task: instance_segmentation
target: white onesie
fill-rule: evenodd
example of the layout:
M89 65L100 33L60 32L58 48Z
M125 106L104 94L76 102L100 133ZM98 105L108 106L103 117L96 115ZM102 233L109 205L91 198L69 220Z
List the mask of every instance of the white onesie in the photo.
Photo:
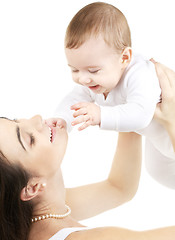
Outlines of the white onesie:
M146 137L149 144L146 145L146 165L149 172L156 180L169 187L175 188L175 154L169 137L164 128L153 119L153 117L156 106L160 99L161 91L155 69L154 64L140 55L133 55L132 59L125 71L116 87L110 91L106 99L104 98L103 94L96 94L89 89L88 87L79 85L75 86L71 93L66 96L56 109L56 116L65 119L67 123L68 130L71 130L71 123L73 120L73 111L70 110L70 106L79 102L94 102L101 107L101 122L100 129L115 130L119 132L129 132L134 131ZM171 161L171 168L164 167L170 163ZM159 152L159 155L155 154L155 151ZM162 174L162 167L164 170L164 174Z

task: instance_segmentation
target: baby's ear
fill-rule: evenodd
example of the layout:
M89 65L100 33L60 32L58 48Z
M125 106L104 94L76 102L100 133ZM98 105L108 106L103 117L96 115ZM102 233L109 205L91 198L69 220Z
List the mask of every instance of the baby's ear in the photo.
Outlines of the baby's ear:
M132 51L131 47L127 47L123 50L122 55L122 63L127 63L128 64L131 60L132 55Z
M37 178L33 178L31 179L30 179L27 185L27 186L22 189L21 194L20 196L22 201L28 201L36 197L45 187L46 186L44 182L41 181Z

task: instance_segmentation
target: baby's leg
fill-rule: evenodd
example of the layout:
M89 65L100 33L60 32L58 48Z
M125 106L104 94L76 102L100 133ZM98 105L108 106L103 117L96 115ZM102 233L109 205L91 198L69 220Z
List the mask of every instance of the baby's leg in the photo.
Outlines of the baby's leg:
M149 140L146 140L145 149L145 163L147 170L152 177L156 180L163 185L167 186L167 187L175 189L175 159L172 159L168 158L160 153L152 144Z

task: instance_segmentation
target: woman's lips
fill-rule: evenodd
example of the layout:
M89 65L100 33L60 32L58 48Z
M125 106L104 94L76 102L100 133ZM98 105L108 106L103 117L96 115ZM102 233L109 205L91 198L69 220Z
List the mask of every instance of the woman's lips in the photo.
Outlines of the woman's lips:
M52 144L53 143L56 137L57 131L59 130L63 131L62 130L66 131L66 126L62 125L63 126L60 126L56 125L58 126L53 126L49 125L46 123L47 127L48 125L49 130L49 140Z
M52 144L55 138L56 132L56 128L49 126L48 125L50 133L50 134L49 138L50 136L50 141Z
M54 128L55 127L51 128L52 130L52 142L51 140L52 144L54 140L55 140L56 134L56 127Z

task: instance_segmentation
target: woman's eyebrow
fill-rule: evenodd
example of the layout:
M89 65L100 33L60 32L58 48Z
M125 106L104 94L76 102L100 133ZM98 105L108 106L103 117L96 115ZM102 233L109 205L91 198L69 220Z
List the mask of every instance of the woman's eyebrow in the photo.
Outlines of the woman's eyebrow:
M14 121L6 117L0 117L2 119L9 120L10 121Z
M16 127L16 132L18 140L24 150L26 151L26 149L23 144L21 140L21 138L19 126Z
M0 117L0 119L3 119L14 122L18 122L17 119L10 119L6 117Z
M23 144L21 140L21 138L19 126L16 127L16 132L18 140L23 149L26 151L26 149ZM14 118L13 120L6 117L0 117L2 119L8 120L13 122L17 122L16 118L15 120Z

